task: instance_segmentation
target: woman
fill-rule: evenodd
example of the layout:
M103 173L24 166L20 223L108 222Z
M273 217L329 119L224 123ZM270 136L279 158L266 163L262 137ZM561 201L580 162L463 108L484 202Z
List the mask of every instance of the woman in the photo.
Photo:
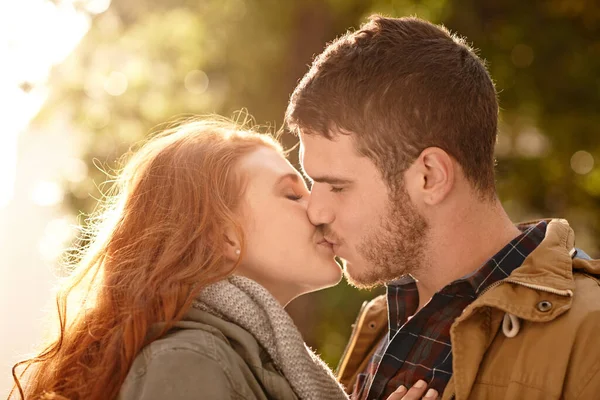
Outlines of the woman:
M309 193L300 175L285 159L280 145L268 136L241 130L225 122L190 122L150 139L130 160L117 180L117 193L108 199L98 228L84 256L57 297L60 326L58 337L37 356L12 368L20 397L58 399L347 399L346 395L327 367L307 348L283 307L298 295L334 285L342 278L331 247L324 239L321 231L309 223L305 210ZM33 368L22 386L16 376L15 368L20 365Z

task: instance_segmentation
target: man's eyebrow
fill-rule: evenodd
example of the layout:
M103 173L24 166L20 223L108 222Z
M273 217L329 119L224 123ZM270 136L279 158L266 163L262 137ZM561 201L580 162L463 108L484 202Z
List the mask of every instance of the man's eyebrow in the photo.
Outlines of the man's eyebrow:
M310 177L311 180L319 183L338 184L349 184L353 182L352 180L333 176L327 175L324 175L320 176Z

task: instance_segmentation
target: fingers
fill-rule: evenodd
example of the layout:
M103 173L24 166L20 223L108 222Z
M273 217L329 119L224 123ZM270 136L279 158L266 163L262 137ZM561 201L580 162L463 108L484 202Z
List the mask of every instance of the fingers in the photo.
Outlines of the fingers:
M439 394L436 390L431 388L431 389L428 390L423 398L423 399L428 400L435 400L439 398Z
M425 381L419 379L408 391L405 386L400 386L397 390L388 397L387 400L418 400L422 399L429 400L436 400L438 397L438 393L435 389L430 389L426 391L427 385Z
M405 395L407 391L406 387L402 385L403 386L398 387L386 400L400 400L404 399L404 395Z
M402 398L402 400L418 400L422 399L427 389L427 384L424 380L419 380L412 386Z

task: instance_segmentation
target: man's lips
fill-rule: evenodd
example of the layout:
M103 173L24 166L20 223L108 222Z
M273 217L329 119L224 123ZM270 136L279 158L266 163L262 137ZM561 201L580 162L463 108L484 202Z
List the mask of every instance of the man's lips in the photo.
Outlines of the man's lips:
M334 244L335 246L335 243L331 241L326 239L327 238L325 238L321 239L318 243L319 244L328 244L333 246Z
M324 238L317 242L318 245L321 245L327 247L333 251L334 251L335 247L335 243L333 243Z

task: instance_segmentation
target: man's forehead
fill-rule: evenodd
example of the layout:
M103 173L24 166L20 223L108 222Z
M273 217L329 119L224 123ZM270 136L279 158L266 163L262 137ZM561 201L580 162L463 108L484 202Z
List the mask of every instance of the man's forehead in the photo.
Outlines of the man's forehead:
M339 136L331 139L318 135L302 135L300 141L299 156L301 163L319 164L323 163L332 164L337 161L341 163L345 161L350 157L356 157L357 155L354 149L353 140L349 137L343 137Z
M306 136L300 141L299 156L300 165L304 175L310 175L310 173L314 173L314 170L328 169L333 168L334 157L332 157L333 149L329 148L328 144L323 140L314 136Z
M301 143L299 150L300 167L303 175L311 181L325 182L334 184L348 182L348 177L354 175L353 166L354 164L353 159L357 155L352 151L346 151L344 144L337 141L333 141L323 137L316 138L310 137L306 137Z

